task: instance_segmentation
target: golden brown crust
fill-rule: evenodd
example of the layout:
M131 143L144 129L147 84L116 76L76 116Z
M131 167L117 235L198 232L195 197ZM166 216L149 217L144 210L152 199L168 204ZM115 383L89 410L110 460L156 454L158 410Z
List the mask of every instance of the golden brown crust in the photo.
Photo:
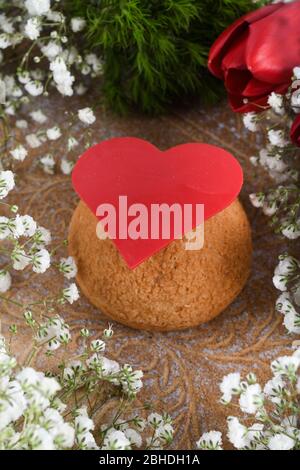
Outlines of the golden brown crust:
M210 320L222 312L241 291L249 275L252 250L250 229L247 217L240 203L237 199L227 208L205 222L205 236L204 247L198 251L185 251L182 240L174 241L133 270L129 269L111 240L99 240L96 236L97 219L83 202L79 203L72 217L69 232L69 251L78 263L78 273L77 280L83 292L92 303L113 319L134 328L164 331L188 328Z

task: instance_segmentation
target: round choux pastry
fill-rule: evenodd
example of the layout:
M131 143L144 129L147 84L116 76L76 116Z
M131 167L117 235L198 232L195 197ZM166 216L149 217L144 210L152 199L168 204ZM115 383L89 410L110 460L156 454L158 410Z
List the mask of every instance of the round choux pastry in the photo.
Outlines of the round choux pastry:
M78 268L77 282L89 301L114 320L137 329L165 331L189 328L210 320L217 316L233 301L243 288L249 276L252 250L250 226L246 214L237 198L232 204L206 221L204 227L204 247L197 251L185 251L183 240L175 240L131 271L111 240L99 240L96 235L97 218L81 200L72 217L69 232L69 253L75 258Z

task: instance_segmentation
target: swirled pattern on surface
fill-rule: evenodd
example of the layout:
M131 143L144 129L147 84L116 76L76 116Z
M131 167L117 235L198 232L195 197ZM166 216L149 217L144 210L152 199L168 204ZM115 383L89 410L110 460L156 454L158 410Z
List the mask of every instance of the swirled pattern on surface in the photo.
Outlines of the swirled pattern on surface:
M273 309L277 293L272 285L272 274L278 255L287 248L284 240L273 234L264 217L248 203L248 194L263 189L268 177L249 164L249 157L256 152L262 144L261 137L244 131L239 115L232 114L225 103L217 107L208 109L179 110L169 115L154 119L137 116L117 117L100 108L96 111L97 119L91 130L94 143L113 136L129 135L147 139L162 149L190 141L200 141L222 146L234 154L242 164L245 174L245 181L241 197L251 222L253 232L254 254L252 275L246 287L238 298L225 312L212 322L187 331L164 333L139 332L120 325L114 325L115 335L110 344L110 352L112 357L122 362L128 362L145 372L144 388L139 397L141 401L151 401L155 409L168 411L173 417L176 431L173 449L195 449L195 442L203 432L213 429L226 430L226 415L237 413L235 408L226 408L220 404L218 384L223 376L229 372L238 371L245 375L251 370L264 382L269 376L269 363L276 356L290 352L292 342L297 338L288 336L282 324L282 317ZM13 202L18 204L21 213L29 213L41 224L50 229L56 242L67 237L68 225L73 211L77 203L77 197L71 186L70 177L57 174L53 176L45 175L34 162L42 153L42 149L35 149L18 172L19 176ZM79 332L82 327L88 327L96 337L106 326L109 320L82 297L76 304L62 307L63 314L72 329L73 340L70 348L80 350L81 344ZM14 273L13 287L9 294L24 301L39 299L43 294L48 296L55 295L61 287L61 280L55 271L50 269L45 275ZM65 126L62 100L58 97L50 99L41 98L40 105L49 117L48 126L58 125ZM6 302L1 304L1 321L4 332L12 322L21 324L21 313L19 308ZM23 328L18 337L16 346L22 356L28 351L30 332ZM75 98L69 101L69 109L73 111L88 105L86 98ZM38 366L52 365L54 360L40 355L37 360ZM55 143L58 155L63 156L65 150L61 139ZM75 130L75 134L80 140L80 129ZM69 130L65 127L64 138L68 137ZM38 129L31 124L30 132Z

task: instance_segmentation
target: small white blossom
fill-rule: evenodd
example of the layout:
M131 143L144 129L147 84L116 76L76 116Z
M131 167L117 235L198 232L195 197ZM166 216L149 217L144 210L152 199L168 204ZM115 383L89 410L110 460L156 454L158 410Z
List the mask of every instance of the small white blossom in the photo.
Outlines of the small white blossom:
M263 194L259 193L253 193L249 195L249 198L253 206L257 208L263 207L264 203L265 196Z
M46 133L49 140L56 140L60 138L62 134L60 128L57 126L47 129Z
M0 293L4 293L10 289L11 285L11 276L9 272L4 270L0 270Z
M86 22L84 18L80 17L75 17L71 19L71 27L73 32L78 32L82 31L85 27L86 26Z
M275 112L276 113L281 115L284 113L283 104L283 96L274 92L273 92L269 95L268 99L268 103L270 106Z
M23 235L25 236L32 237L36 231L37 227L37 225L33 218L32 217L28 215L23 215L25 216L20 216L20 219L24 227L24 231Z
M29 72L25 70L21 71L17 74L18 79L20 83L25 84L29 82L31 78Z
M50 264L50 256L49 252L45 249L42 248L33 255L32 262L32 268L34 272L39 273L43 273L49 268Z
M249 441L248 442L247 435L247 428L239 422L238 418L230 416L227 420L228 426L228 431L227 436L230 441L237 449L241 449L247 446Z
M281 291L286 291L287 289L287 285L288 279L286 276L282 275L274 275L272 281L273 279L273 283L276 288L277 289Z
M44 90L43 86L41 82L37 80L31 80L25 84L25 88L28 93L33 96L38 96L42 94Z
M87 108L80 109L78 112L78 116L80 120L81 121L85 124L90 125L94 123L96 119L96 118L91 108L85 107Z
M54 174L55 161L52 155L50 154L44 155L46 156L41 157L40 162L42 166L45 173L50 174Z
M67 300L70 304L73 304L73 302L77 301L79 297L79 292L77 287L75 283L73 283L67 288L63 289L63 298Z
M39 109L38 110L30 112L29 114L34 121L40 124L44 124L47 120L48 119L43 112Z
M22 119L18 120L16 122L16 127L20 129L26 129L28 128L28 124L26 120Z
M12 43L11 39L9 35L5 33L1 33L3 34L0 34L0 49L5 49L12 45Z
M281 375L285 375L289 373L291 373L295 374L300 364L300 357L298 357L294 355L290 356L283 356L278 358L271 363L271 369L275 377L276 376Z
M14 149L10 151L10 153L15 160L19 161L23 161L26 157L28 154L27 150L21 145L16 146Z
M284 131L271 129L271 130L268 131L268 137L271 144L278 147L282 148L286 146L287 142L285 138L284 137L283 132Z
M202 449L202 450L206 449L213 450L222 450L222 434L218 431L211 431L203 434L199 440L196 444L198 449Z
M276 302L276 310L281 313L286 314L290 311L294 310L294 308L292 304L290 295L289 293L285 291L279 296Z
M104 352L105 350L105 342L99 339L97 339L92 341L91 340L90 346L92 351L97 352Z
M256 132L258 128L257 125L257 114L253 112L248 112L250 113L245 113L243 116L243 121L246 128L252 132Z
M2 199L7 196L9 192L13 189L15 185L13 172L9 170L5 170L7 171L0 171L0 199Z
M300 67L298 66L296 67L294 67L293 70L293 74L296 79L300 79Z
M22 270L26 268L30 263L31 260L29 256L27 256L24 250L18 248L13 251L11 256L13 263L13 268L16 270Z
M284 227L281 231L282 234L287 238L293 240L299 238L300 234L300 220L298 220L296 224L292 224L292 223Z
M41 49L42 52L50 61L54 59L62 52L62 48L60 45L53 41L49 41L46 45L42 46Z
M60 167L63 174L68 175L71 173L74 166L74 163L65 159L66 158L62 158Z
M268 448L271 450L289 450L293 448L295 444L295 440L291 438L282 433L275 435L271 437L268 444Z
M44 15L48 13L50 9L50 0L25 0L25 7L30 15L33 16L39 16Z
M280 397L285 387L285 384L281 376L273 377L273 378L267 382L264 388L264 394L269 397L270 400L274 403L280 403Z
M136 430L129 428L128 428L124 430L124 433L126 437L129 441L131 445L136 447L139 448L142 446L142 440L141 436Z
M42 141L41 140L36 134L32 133L33 134L28 134L26 137L26 141L30 147L34 149L40 147L42 145Z
M35 236L35 244L38 246L44 246L48 245L51 241L51 234L49 230L43 227L39 226L36 231Z
M69 279L74 278L77 274L77 267L75 261L73 257L69 256L68 258L61 258L59 266L59 270L63 273L66 278Z
M238 393L238 392L240 388L240 374L238 373L231 373L225 376L220 384L220 389L223 395L222 396L222 400L227 403L231 401L232 397L232 395Z
M87 87L85 87L81 82L80 84L75 86L75 90L77 94L77 95L81 96L85 94L87 91Z
M298 313L293 309L284 316L283 324L290 333L293 333L300 334L300 314Z
M261 391L261 387L260 385L256 383L257 384L248 385L246 389L242 392L240 396L239 403L240 407L243 412L251 414L255 414L258 408L262 406L263 401L263 397Z
M41 30L41 26L40 19L37 17L31 17L33 18L29 18L25 26L24 30L25 34L28 38L32 40L36 40L40 35Z
M104 439L103 443L102 450L130 450L131 448L130 441L122 431L114 430L110 431L112 432L108 432Z
M79 143L76 138L72 137L69 137L67 145L68 149L68 151L71 151L79 145Z
M280 260L276 268L275 269L275 274L288 275L290 275L294 273L298 267L298 263L295 258L294 258L290 256L285 256L284 258Z

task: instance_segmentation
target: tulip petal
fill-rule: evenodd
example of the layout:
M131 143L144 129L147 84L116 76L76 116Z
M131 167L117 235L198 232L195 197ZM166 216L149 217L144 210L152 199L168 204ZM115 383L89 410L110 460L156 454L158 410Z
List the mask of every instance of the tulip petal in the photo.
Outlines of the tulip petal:
M208 66L209 70L216 76L222 79L223 77L222 60L234 42L239 40L239 36L248 28L248 25L268 16L273 12L281 8L283 4L271 4L243 16L226 29L217 39L212 46L209 53Z
M229 69L226 71L225 78L225 84L226 88L229 93L238 94L243 94L244 89L246 88L249 82L250 79L251 81L252 76L250 72L246 70L234 69Z
M248 68L256 79L273 84L284 83L290 81L293 68L300 64L300 29L299 25L300 15L300 1L284 4L279 10L275 11L269 16L261 19L254 24L249 26L249 38L247 44L246 63Z

